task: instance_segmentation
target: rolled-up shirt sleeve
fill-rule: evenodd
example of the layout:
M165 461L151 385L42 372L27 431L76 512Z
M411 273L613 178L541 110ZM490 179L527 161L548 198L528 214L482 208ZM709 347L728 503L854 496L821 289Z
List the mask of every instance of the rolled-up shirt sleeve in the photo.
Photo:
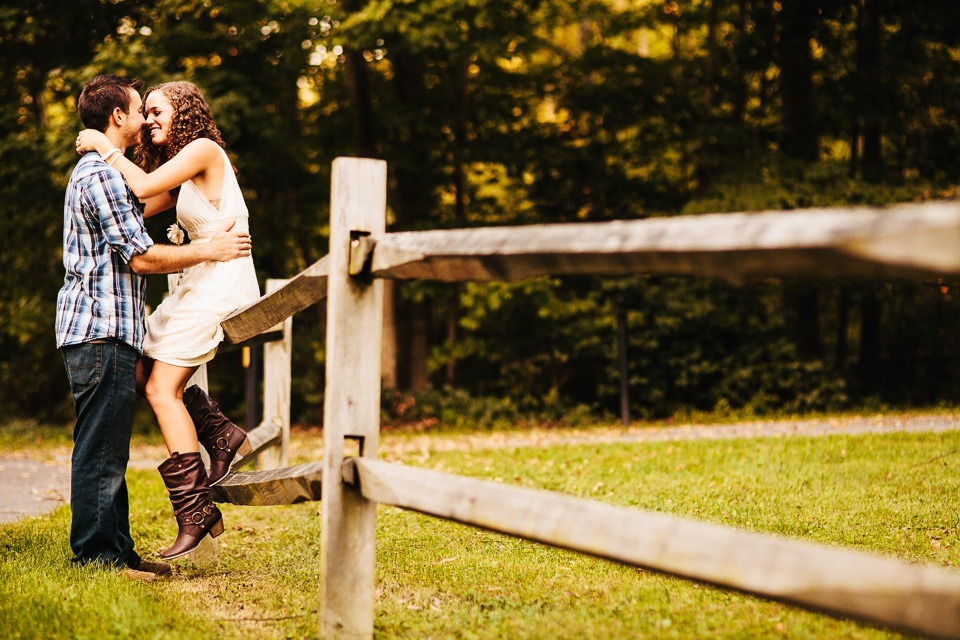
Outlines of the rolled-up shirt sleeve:
M119 171L112 169L95 172L91 177L84 194L90 214L97 217L107 243L127 264L135 256L146 252L154 243L144 225L141 207L133 195L128 189Z

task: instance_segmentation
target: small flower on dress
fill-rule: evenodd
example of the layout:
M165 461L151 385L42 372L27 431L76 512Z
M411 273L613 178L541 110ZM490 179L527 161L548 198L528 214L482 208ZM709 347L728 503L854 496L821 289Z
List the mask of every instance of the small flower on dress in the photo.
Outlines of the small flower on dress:
M185 237L183 229L180 227L178 222L176 222L167 228L167 239L179 247L184 241ZM183 275L183 270L178 271L177 286L178 286L182 283Z
M173 243L179 245L183 242L184 238L184 232L178 224L174 222L167 230L167 238Z

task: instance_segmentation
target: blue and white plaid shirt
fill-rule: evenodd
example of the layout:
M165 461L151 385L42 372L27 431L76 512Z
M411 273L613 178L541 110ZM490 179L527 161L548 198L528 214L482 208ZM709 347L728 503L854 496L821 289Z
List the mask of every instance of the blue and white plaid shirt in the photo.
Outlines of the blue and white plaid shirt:
M63 236L65 279L57 301L56 332L58 348L97 339L115 338L141 351L144 332L145 279L133 272L128 263L136 255L144 253L153 243L144 226L142 215L142 205L127 186L120 172L107 165L97 153L88 153L79 161L72 174L65 195Z

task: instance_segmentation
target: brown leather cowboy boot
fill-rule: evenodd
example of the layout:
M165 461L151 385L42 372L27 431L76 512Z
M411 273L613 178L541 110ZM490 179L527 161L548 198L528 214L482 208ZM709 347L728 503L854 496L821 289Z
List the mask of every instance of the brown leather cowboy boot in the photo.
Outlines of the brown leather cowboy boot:
M172 545L160 555L162 559L167 560L179 557L188 553L197 547L204 536L209 533L213 538L219 536L224 530L221 512L210 499L210 491L206 472L199 452L181 454L174 452L171 457L164 461L158 468L168 491L178 525L178 536Z
M197 431L198 440L203 445L210 457L209 484L214 485L227 475L234 460L238 455L240 460L252 450L245 431L230 421L219 409L219 405L206 394L200 387L193 385L183 392L183 401Z

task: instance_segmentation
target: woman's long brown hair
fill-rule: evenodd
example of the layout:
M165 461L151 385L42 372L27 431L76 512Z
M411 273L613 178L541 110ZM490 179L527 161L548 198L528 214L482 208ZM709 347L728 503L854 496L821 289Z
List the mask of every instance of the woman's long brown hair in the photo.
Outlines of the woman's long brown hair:
M174 81L153 86L146 91L143 101L145 105L149 95L155 91L160 91L171 103L173 110L167 144L163 145L153 145L148 129L142 130L142 141L135 153L135 160L139 166L149 173L177 154L189 143L198 138L209 138L225 149L225 144L211 114L209 106L198 88L193 83L185 81Z

